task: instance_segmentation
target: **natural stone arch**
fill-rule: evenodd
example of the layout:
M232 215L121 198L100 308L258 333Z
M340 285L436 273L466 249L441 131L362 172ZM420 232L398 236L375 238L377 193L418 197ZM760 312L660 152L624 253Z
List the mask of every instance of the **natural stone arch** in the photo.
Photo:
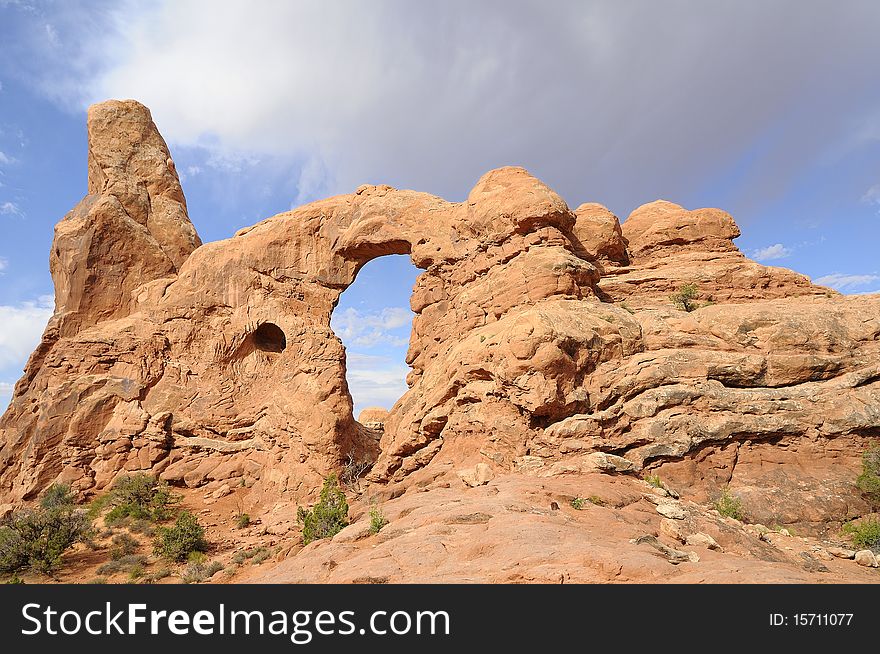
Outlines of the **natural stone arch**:
M131 101L103 103L89 111L89 195L58 224L51 257L57 309L15 390L10 408L0 420L0 492L6 504L32 498L54 480L71 483L77 491L99 491L123 471L146 470L176 484L213 491L239 478L255 502L266 502L289 517L289 505L312 493L349 456L377 461L371 474L375 481L399 480L436 458L457 468L479 462L495 468L553 474L609 464L608 450L626 454L633 469L663 458L684 457L702 442L783 433L796 438L874 433L879 392L874 369L866 366L877 340L877 298L843 301L798 274L749 262L731 243L738 231L730 216L716 209L690 211L665 201L639 207L623 225L602 206L587 204L572 212L557 194L522 168L504 168L484 174L463 203L453 203L422 193L374 185L274 216L221 242L199 245L169 153L144 107ZM422 271L412 294L411 387L386 417L380 449L355 422L346 385L343 346L329 327L333 306L365 262L385 254L407 254ZM714 412L709 434L700 419L689 420L676 403L719 408L730 401L727 389L756 387L749 401L762 408L748 421ZM711 287L716 304L684 317L669 307L668 296L677 286L695 278ZM285 334L283 349L276 331L271 353L255 348L252 335L269 322ZM790 334L818 348L807 356L777 335ZM652 385L672 380L684 390L670 394ZM793 393L792 402L778 403L776 392ZM799 410L801 396L816 409Z

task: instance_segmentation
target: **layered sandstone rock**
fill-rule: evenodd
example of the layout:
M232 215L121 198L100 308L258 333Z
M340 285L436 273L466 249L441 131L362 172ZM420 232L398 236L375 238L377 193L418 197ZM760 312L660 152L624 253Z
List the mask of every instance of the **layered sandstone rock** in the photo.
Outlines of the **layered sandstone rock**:
M740 235L740 230L730 215L718 209L701 209L689 211L671 202L660 200L638 207L622 224L622 234L626 241L629 260L620 266L606 266L600 288L604 299L637 307L655 304L668 305L669 296L686 284L697 285L700 302L723 302L833 294L830 290L812 285L807 277L786 269L761 265L745 257L731 241Z
M715 208L689 211L663 200L639 208L622 224L602 205L584 204L573 213L558 195L522 168L504 168L484 174L462 204L386 186L370 186L277 215L222 241L199 246L168 152L144 108L133 101L92 107L89 120L89 196L58 226L52 256L58 308L0 424L0 492L6 504L28 499L57 478L84 492L98 491L123 471L146 470L176 484L211 492L234 483L247 488L252 503L281 515L318 488L322 475L347 465L371 466L371 482L408 489L411 476L421 469L457 470L461 479L496 479L515 472L539 480L601 471L631 475L657 470L689 498L706 503L726 484L748 498L753 519L805 525L818 530L868 510L853 484L861 450L880 433L880 296L844 298L792 272L751 262L732 244L739 231L731 216ZM355 421L345 376L345 349L329 327L332 308L366 262L385 254L407 254L422 271L413 290L408 390L387 415ZM668 297L685 283L696 286L698 308L690 313L677 309Z

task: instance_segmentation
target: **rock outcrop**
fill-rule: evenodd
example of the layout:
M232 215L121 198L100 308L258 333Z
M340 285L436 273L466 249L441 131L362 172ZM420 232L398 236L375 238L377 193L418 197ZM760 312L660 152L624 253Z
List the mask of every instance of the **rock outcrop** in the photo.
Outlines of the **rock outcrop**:
M147 470L177 485L213 491L232 480L248 488L254 507L298 502L318 489L322 475L351 463L372 468L368 480L377 485L402 484L420 469L456 469L476 487L505 474L552 478L596 471L627 475L658 471L692 501L710 501L723 485L739 490L755 520L821 529L868 510L853 483L862 450L880 434L880 296L842 297L796 273L751 262L732 243L740 232L730 215L717 209L688 210L663 200L636 209L623 224L602 205L584 204L573 212L557 194L522 168L503 168L484 174L464 202L454 203L423 193L373 185L279 214L222 241L201 245L189 219L173 162L145 107L130 101L99 104L89 112L89 194L57 227L50 263L56 285L56 311L0 423L0 493L6 505L28 500L57 479L84 493L98 492L124 471ZM386 254L407 254L422 272L413 290L408 390L390 411L355 421L345 376L345 349L330 328L331 312L364 263ZM683 285L694 285L696 311L678 310L668 297Z

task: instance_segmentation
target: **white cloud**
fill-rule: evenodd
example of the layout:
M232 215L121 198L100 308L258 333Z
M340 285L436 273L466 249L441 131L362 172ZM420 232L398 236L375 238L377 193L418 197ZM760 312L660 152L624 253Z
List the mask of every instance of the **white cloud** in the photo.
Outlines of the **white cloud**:
M45 27L46 37L49 43L52 47L57 48L61 46L61 44L58 33L55 27L51 24L46 24Z
M12 366L22 367L40 340L43 331L54 310L54 299L50 296L42 296L36 300L24 302L17 305L0 305L0 369Z
M400 307L387 307L377 312L361 312L351 307L341 311L334 312L331 322L331 328L347 345L364 348L370 348L382 344L390 345L394 347L404 347L408 344L409 338L408 330L414 314L408 308ZM402 333L402 327L407 327L406 334ZM398 329L398 334L392 333Z
M7 201L0 204L0 215L14 215L20 217L25 215L20 208L15 202Z
M250 153L264 165L274 157L316 164L302 174L299 194L349 192L363 182L383 182L460 199L480 174L498 165L524 164L575 204L588 198L603 201L619 212L656 197L683 195L742 156L746 144L776 125L778 134L741 182L755 204L785 188L788 181L872 113L861 91L873 84L873 70L862 62L880 59L880 44L875 34L880 4L834 7L803 13L795 0L766 3L543 2L417 3L390 0L321 2L260 2L229 0L209 6L197 0L105 3L87 13L78 2L60 3L51 21L65 47L16 64L49 96L75 106L112 97L135 97L150 106L161 131L176 146L200 146L228 153ZM822 25L823 48L815 47L816 25ZM707 105L699 98L725 98Z
M379 406L390 409L407 389L405 378L411 369L403 363L395 363L391 358L350 352L347 355L347 378L350 392L354 402L354 413L356 418L362 409L371 406Z
M852 291L854 289L878 282L880 282L880 275L872 274L852 274L832 273L812 280L814 284L831 287L842 292Z
M880 184L877 184L868 189L865 193L861 198L862 202L876 205L880 208Z
M791 256L792 250L779 243L776 244L772 245L752 251L750 257L758 261L767 261L779 259Z
M8 260L2 257L0 257L0 273L1 273L8 268Z
M14 163L16 160L2 151L0 151L0 165L8 165Z

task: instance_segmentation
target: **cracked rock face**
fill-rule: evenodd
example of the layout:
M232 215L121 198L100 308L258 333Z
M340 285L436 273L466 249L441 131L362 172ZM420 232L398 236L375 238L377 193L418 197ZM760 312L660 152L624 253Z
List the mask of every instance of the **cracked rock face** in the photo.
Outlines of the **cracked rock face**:
M254 501L299 500L319 488L321 476L351 461L372 464L371 481L392 484L429 465L489 466L493 475L516 471L542 477L596 469L596 452L626 460L620 475L656 467L680 489L706 498L722 482L751 495L755 515L770 524L774 510L810 524L860 509L858 493L845 480L857 469L861 449L880 432L880 296L842 297L791 271L759 265L741 254L731 240L740 234L731 216L717 209L688 210L663 200L639 208L622 224L602 205L584 204L573 212L557 194L522 168L503 168L484 174L464 202L454 203L423 193L373 185L279 214L218 243L199 244L168 149L144 107L130 100L93 106L89 113L89 195L58 224L50 258L57 308L0 424L0 502L10 504L31 498L55 480L68 482L84 493L102 489L123 471L147 471L189 488L237 481L251 488ZM345 348L329 327L332 308L366 262L386 254L407 254L421 271L410 300L415 315L407 358L409 389L386 416L355 422L345 376ZM797 463L789 485L814 498L806 509L773 480L776 464ZM697 287L696 311L676 310L668 296L686 283Z

